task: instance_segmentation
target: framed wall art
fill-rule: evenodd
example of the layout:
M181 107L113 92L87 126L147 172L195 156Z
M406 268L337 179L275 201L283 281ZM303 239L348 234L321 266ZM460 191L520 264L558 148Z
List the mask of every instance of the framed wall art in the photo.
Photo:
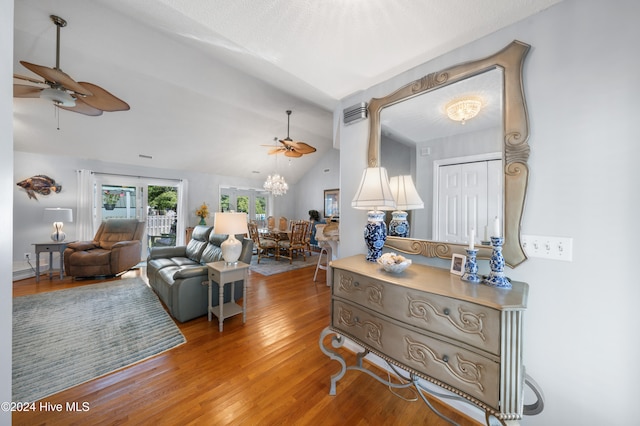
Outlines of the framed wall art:
M340 214L339 189L329 189L324 191L324 217L328 218L329 217L333 216L334 219L338 219Z

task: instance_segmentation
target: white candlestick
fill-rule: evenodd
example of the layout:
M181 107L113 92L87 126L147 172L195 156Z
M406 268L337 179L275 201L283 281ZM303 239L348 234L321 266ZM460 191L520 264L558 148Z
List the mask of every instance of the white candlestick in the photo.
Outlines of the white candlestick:
M484 241L489 241L489 226L487 225L488 226L484 226Z
M501 235L500 223L498 217L496 216L494 220L494 232L492 236L496 237L500 237Z
M474 249L475 235L475 229L471 229L470 234L469 246L469 250L473 250Z

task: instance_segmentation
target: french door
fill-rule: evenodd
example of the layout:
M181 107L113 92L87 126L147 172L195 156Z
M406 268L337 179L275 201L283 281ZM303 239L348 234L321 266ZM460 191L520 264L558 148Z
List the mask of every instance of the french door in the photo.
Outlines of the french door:
M183 242L178 231L180 220L177 200L181 185L176 181L139 177L101 174L95 176L94 187L94 201L93 212L95 232L102 221L111 218L133 218L146 222L145 232L142 241L141 259L146 258L151 247L157 245L172 246ZM151 200L154 205L150 206L149 193L156 195L160 192L175 192L173 198L169 196L169 201L160 205L161 209L157 208L159 204L158 198ZM171 201L175 199L175 204Z
M263 190L249 189L242 189L226 187L220 187L220 207L221 211L233 211L247 213L249 220L253 220L257 223L259 228L266 227L266 217L268 198L266 194Z

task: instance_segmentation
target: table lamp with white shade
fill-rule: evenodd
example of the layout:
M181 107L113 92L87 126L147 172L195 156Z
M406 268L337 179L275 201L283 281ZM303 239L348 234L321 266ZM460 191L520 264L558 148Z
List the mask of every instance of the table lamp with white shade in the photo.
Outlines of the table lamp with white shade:
M424 208L424 204L417 191L410 175L391 176L390 183L391 191L396 203L396 210L392 212L392 219L389 225L389 236L408 237L410 234L410 225L407 219L408 214L406 210L420 209Z
M248 234L247 219L247 213L223 212L216 212L214 219L214 234L228 235L228 237L221 245L221 249L223 258L227 264L236 264L242 251L242 242L235 237L236 234Z
M64 222L73 222L73 218L72 209L68 208L45 208L43 217L45 222L52 222L53 224L54 231L51 235L51 239L56 242L62 242L66 238L66 234L62 231Z
M366 260L374 262L381 256L383 247L385 243L387 234L387 229L384 219L385 214L383 210L391 210L395 209L396 204L391 192L386 169L382 167L370 167L365 169L360 185L352 201L351 206L357 209L364 209L368 210L368 222L365 228L364 236L368 249Z

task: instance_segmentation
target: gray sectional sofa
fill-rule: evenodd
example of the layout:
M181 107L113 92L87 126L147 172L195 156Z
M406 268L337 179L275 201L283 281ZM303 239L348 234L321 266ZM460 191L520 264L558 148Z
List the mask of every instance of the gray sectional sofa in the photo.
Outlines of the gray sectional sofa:
M191 241L185 246L169 247L153 247L147 260L147 277L152 288L167 307L171 315L181 323L207 314L208 303L207 298L208 271L206 263L223 260L220 245L227 237L227 235L212 234L212 227L199 225L194 228ZM242 252L239 260L246 263L250 263L253 249L253 241L239 234L237 238L242 241ZM242 282L238 281L233 284L236 299L244 296ZM225 303L231 300L231 285L226 285L224 299ZM218 285L214 282L212 290L214 296L218 294ZM212 306L218 306L218 297L212 297Z

